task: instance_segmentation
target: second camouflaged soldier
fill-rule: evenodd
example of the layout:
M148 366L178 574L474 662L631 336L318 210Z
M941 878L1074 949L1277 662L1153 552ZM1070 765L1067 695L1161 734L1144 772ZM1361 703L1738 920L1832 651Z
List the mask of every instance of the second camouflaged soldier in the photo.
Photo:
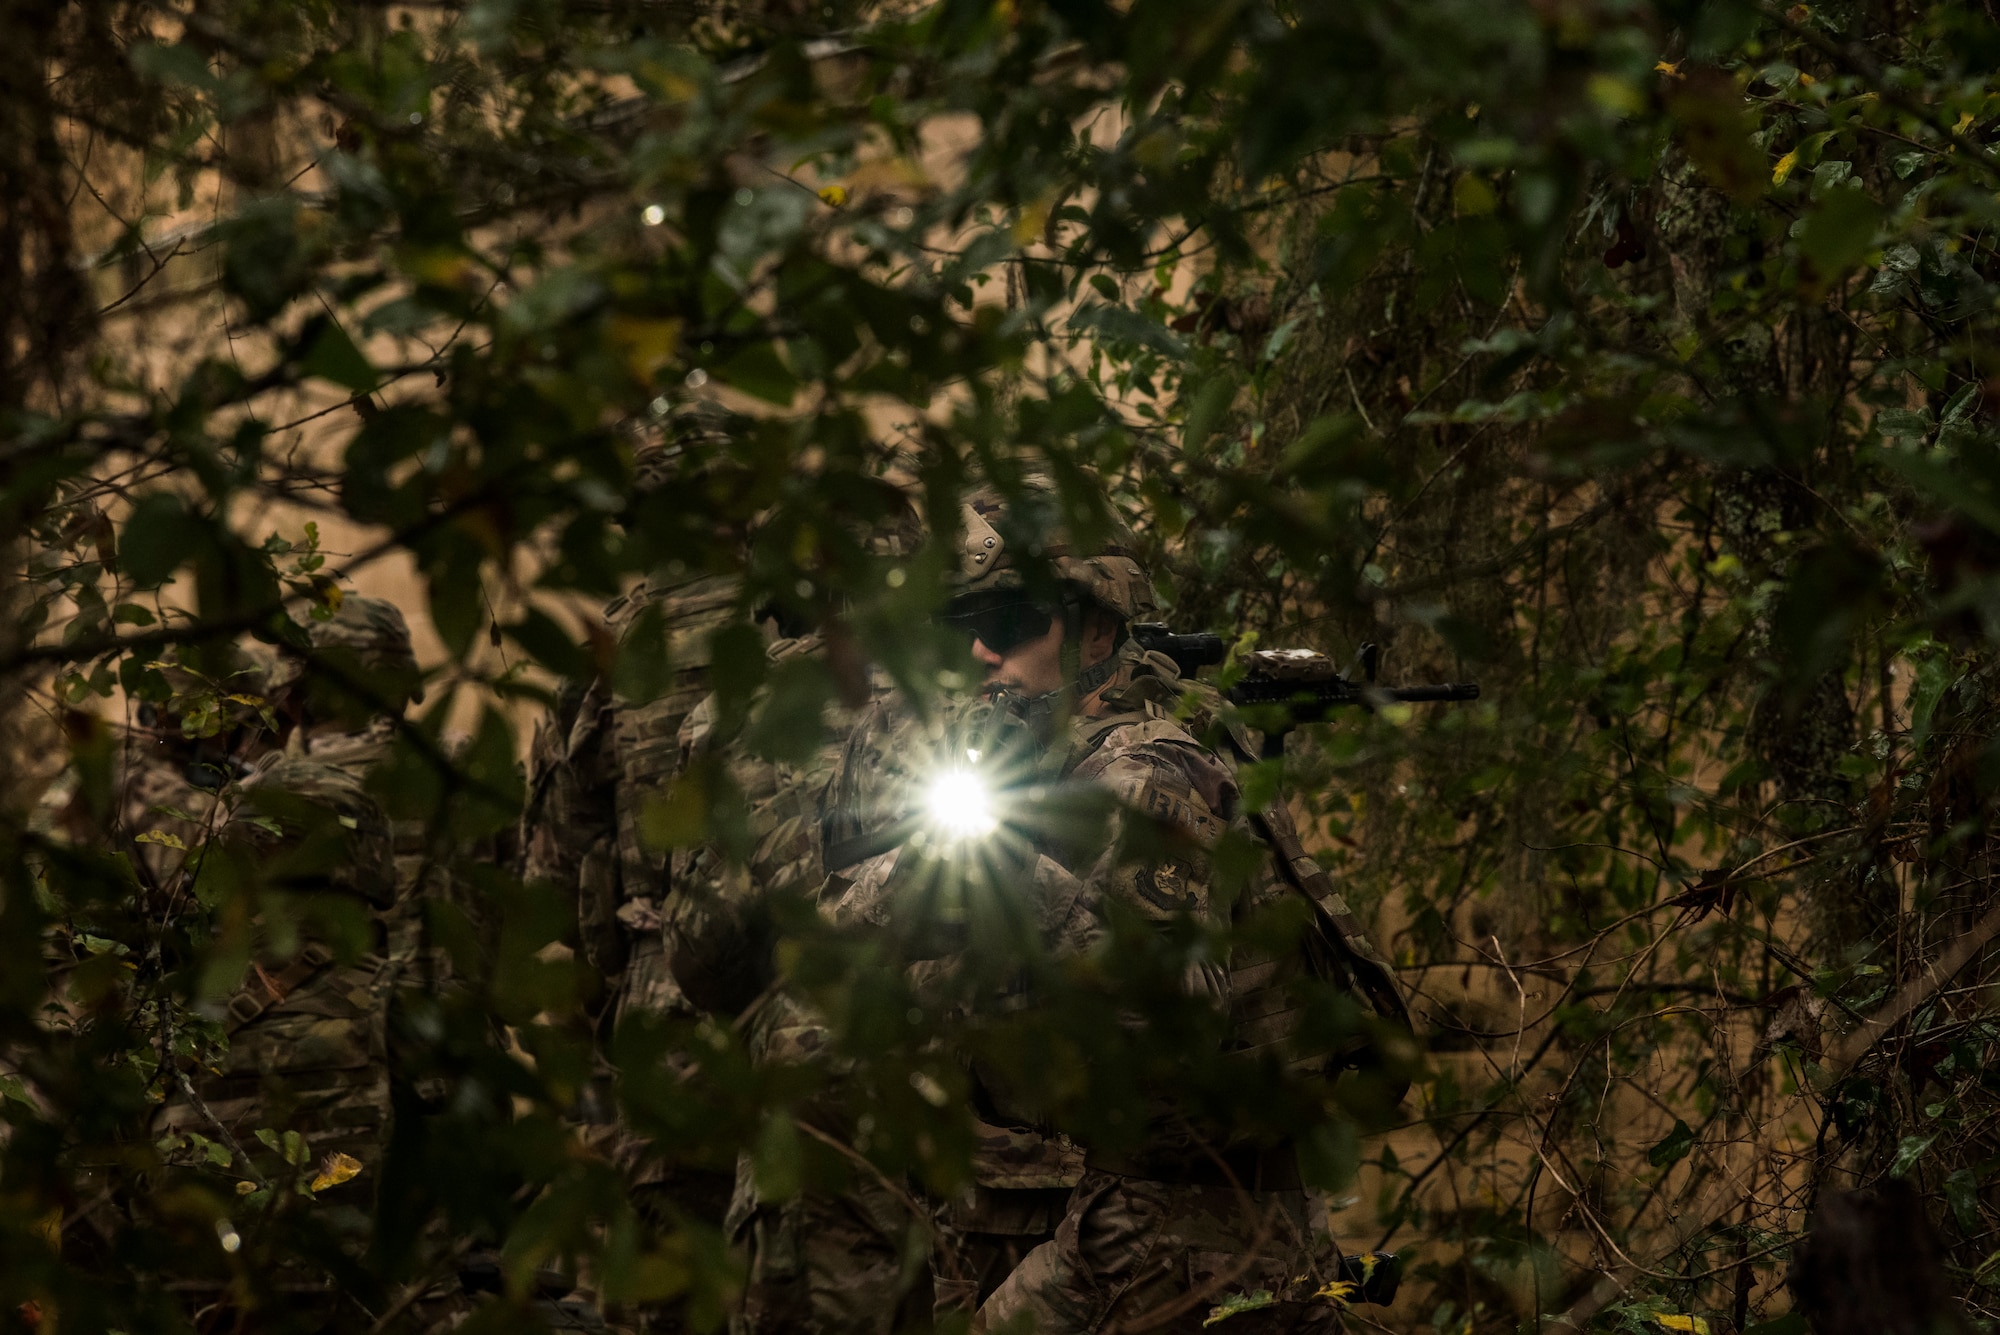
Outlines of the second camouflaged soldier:
M717 735L718 699L710 695L682 728L681 774L706 766L721 767L744 800L747 857L702 843L674 853L666 936L674 976L690 1003L737 1027L758 1064L816 1066L837 1088L843 1076L822 1018L785 986L775 967L770 906L783 897L814 899L824 882L819 805L860 711L837 703L826 706L822 743L799 764L753 755L736 739ZM915 1216L911 1196L862 1171L841 1191L806 1190L778 1200L762 1196L747 1157L739 1163L725 1230L747 1253L750 1269L742 1301L731 1322L735 1335L887 1335L929 1303L922 1288L929 1221ZM823 632L794 627L768 647L771 668L826 654ZM922 527L913 508L869 540L878 556L907 556L921 541ZM830 1123L815 1130L846 1139L848 1132L827 1100L800 1115ZM886 695L889 683L879 671L867 670L864 687L872 701Z
M272 673L283 705L297 722L283 749L265 756L236 792L238 810L219 836L236 857L253 859L266 889L333 894L365 907L370 938L356 958L343 959L325 929L306 924L291 959L257 964L248 983L225 1002L220 1016L229 1047L220 1072L196 1082L193 1099L171 1100L163 1115L166 1129L206 1131L218 1124L243 1140L260 1130L298 1131L317 1162L364 1169L378 1165L387 1138L389 1103L386 1020L390 996L417 957L418 921L412 886L399 873L391 825L365 786L370 771L386 757L391 735L386 715L356 733L316 724L297 669ZM349 594L331 620L308 626L312 647L401 691L379 705L397 711L417 689L418 670L401 611L381 600Z

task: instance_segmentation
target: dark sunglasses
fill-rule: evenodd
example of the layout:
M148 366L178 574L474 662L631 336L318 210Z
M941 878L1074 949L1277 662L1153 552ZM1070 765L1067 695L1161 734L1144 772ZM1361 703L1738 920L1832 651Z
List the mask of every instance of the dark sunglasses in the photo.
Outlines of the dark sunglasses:
M999 590L966 595L951 600L942 615L943 624L972 636L993 653L1004 655L1023 644L1046 635L1059 612L1049 606L1024 597L1019 591Z

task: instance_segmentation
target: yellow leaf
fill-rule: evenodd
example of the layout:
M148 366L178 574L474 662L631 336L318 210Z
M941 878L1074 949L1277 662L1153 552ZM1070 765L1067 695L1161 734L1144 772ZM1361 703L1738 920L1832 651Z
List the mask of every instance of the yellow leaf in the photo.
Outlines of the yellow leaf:
M1812 87L1816 85L1818 81L1816 78L1808 73L1801 72L1798 81L1801 87Z
M825 203L836 208L841 207L847 202L848 194L845 186L834 184L822 188L817 192L820 199Z
M158 830L151 830L136 836L135 842L143 844L157 844L183 851L187 851L187 845L177 836L167 832Z
M1670 62L1662 60L1656 63L1654 67L1655 71L1671 77L1680 77L1680 62Z
M363 1167L359 1160L345 1153L335 1152L328 1155L311 1184L312 1191L316 1192L345 1183L359 1174Z
M1497 198L1491 187L1483 180L1467 173L1458 177L1454 184L1453 201L1457 212L1463 216L1481 216L1492 213L1497 206Z
M1025 205L1012 226L1011 233L1017 243L1028 244L1040 236L1047 222L1055 202L1055 195L1051 193Z
M649 383L660 368L672 361L681 331L681 321L674 319L648 319L614 314L608 328L610 340L623 354L634 375L643 383Z
M235 1187L236 1194L244 1196L250 1195L258 1189L257 1183L249 1179L241 1179L236 1182Z
M1609 74L1599 73L1590 76L1586 83L1586 93L1603 109L1619 115L1636 115L1642 113L1647 105L1645 95L1631 85Z
M1772 178L1773 184L1783 184L1797 165L1798 151L1794 149L1783 155L1774 168Z
M1709 1335L1709 1327L1705 1320L1697 1316L1665 1313L1657 1313L1654 1318L1662 1328L1670 1331L1685 1332L1689 1335Z
M1350 1281L1333 1280L1317 1291L1314 1296L1332 1301L1342 1307L1348 1306L1352 1298L1358 1290L1358 1285Z
M1972 111L1964 111L1960 115L1952 130L1953 135L1963 135L1975 120Z
M58 1205L34 1221L32 1229L53 1251L60 1253L61 1247L64 1210Z
M465 253L439 248L413 249L405 252L402 257L406 269L421 280L442 287L465 287L478 282L479 274L474 262Z
M698 84L676 71L656 61L646 61L639 68L639 78L664 102L674 104L690 101L699 94L700 88Z

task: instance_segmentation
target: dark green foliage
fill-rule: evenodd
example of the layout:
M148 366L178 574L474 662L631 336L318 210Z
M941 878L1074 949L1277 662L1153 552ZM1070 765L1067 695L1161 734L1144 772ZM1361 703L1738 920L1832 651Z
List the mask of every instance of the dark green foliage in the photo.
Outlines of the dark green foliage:
M1953 1280L1988 1308L1999 1085L1981 951L1935 972L1989 911L2000 607L1993 82L2000 28L1974 4L1144 3L949 2L929 9L460 3L410 11L238 1L188 8L16 4L0 22L0 746L0 1325L49 1309L71 1330L188 1329L179 1283L228 1286L255 1328L367 1330L470 1247L491 1253L523 1321L538 1268L590 1273L613 1308L678 1303L698 1329L718 1325L741 1275L712 1218L636 1196L574 1128L615 1110L675 1173L723 1173L745 1151L768 1189L838 1184L856 1162L798 1130L808 1110L884 1173L943 1192L965 1179L964 1072L937 1039L1034 1093L1048 1121L1105 1146L1135 1139L1167 1081L1204 1126L1300 1142L1308 1172L1418 1249L1397 1321L1494 1332L1583 1301L1595 1268L1637 1263L1601 1328L1790 1330L1774 1280L1815 1194L1893 1173L1923 1192ZM1056 477L1079 532L1115 513L1136 527L1175 623L1263 646L1385 644L1385 679L1483 681L1479 706L1315 724L1245 786L1293 793L1354 905L1382 927L1432 1033L1430 1067L1393 1137L1380 1066L1333 1083L1240 1058L1176 980L1220 942L1125 924L1091 961L1050 961L1003 895L956 906L992 948L940 995L918 995L900 968L922 943L829 928L802 905L779 906L788 976L830 1018L852 1077L753 1064L727 1027L642 1016L600 1035L573 906L508 875L520 705L602 672L628 701L660 697L695 650L652 610L611 638L577 617L642 576L735 578L735 618L707 647L724 730L766 757L800 760L867 657L927 703L965 658L929 627L956 534L891 558L870 541L899 511L890 476L944 514L968 479L1013 484L1030 464ZM418 979L395 1012L396 1141L362 1187L320 1197L287 1140L161 1144L152 1109L228 1042L212 1007L311 934L360 946L365 926L318 891L339 831L262 863L182 838L197 875L163 882L152 859L192 813L120 811L121 740L88 711L161 710L192 740L244 747L287 726L237 653L250 640L300 654L316 717L365 720L403 686L303 638L331 587L395 568L443 650L372 784L412 866L449 888L424 913L455 986ZM708 841L746 853L743 796L711 765L651 796L637 823L657 850ZM847 657L767 668L755 613L851 626ZM1367 1023L1339 988L1305 989L1316 1048L1366 1047ZM1845 1068L1828 1065L1857 1021L1930 978L1930 990ZM1694 1234L1673 1231L1710 1182L1751 1183ZM992 985L1025 977L1048 1005L994 1009ZM333 1285L303 1312L281 1289L299 1274ZM1267 946L1299 928L1280 914L1236 933Z

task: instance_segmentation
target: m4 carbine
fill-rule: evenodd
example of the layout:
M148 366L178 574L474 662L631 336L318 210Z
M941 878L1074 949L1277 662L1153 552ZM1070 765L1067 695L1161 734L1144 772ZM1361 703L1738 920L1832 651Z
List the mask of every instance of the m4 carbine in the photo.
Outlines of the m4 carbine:
M1263 752L1266 759L1281 754L1287 733L1299 724L1325 721L1336 708L1357 707L1370 711L1386 704L1467 701L1479 698L1480 688L1475 682L1390 687L1377 684L1379 647L1364 643L1357 656L1362 679L1356 680L1326 655L1305 649L1257 650L1244 657L1245 673L1225 693L1227 699L1240 706L1281 706L1285 712L1282 725L1264 732ZM1193 678L1200 668L1223 663L1229 647L1220 636L1207 633L1177 634L1161 623L1135 623L1130 632L1141 647L1171 657L1184 677Z

